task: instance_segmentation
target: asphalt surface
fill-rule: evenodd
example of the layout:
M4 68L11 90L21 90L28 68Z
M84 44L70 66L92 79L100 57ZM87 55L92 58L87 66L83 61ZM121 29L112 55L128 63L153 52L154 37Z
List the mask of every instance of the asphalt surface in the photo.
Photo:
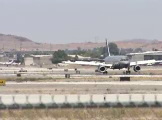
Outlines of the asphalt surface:
M62 69L54 69L50 70L46 68L23 68L28 71L26 72L22 72L22 76L18 78L38 78L44 78L40 80L43 82L8 82L7 81L6 86L0 86L0 94L54 94L110 94L129 93L127 94L136 93L146 94L149 93L162 93L162 80L161 82L162 74L162 67L143 67L142 71L135 73L131 73L134 75L127 75L127 77L131 77L139 79L137 80L139 81L122 82L118 81L114 82L114 78L116 78L123 77L122 72L124 71L114 70L110 70L108 75L104 75L97 73L94 72L94 68L81 68L80 70L81 74L76 74L74 69L69 69L67 72ZM4 67L0 72L0 77L4 78L6 77L17 78L16 73L19 72L20 68L8 68ZM71 78L69 79L65 79L65 74L68 74L66 73L71 74ZM46 78L51 77L51 81L56 81L54 82L48 82L47 83ZM156 75L152 75L150 71L156 71L157 73L158 74L152 73ZM142 77L146 77L145 81L141 81ZM141 75L142 72L148 74ZM100 80L104 78L104 81ZM157 79L159 80L157 82L156 79ZM64 82L59 82L59 81L63 81ZM70 82L65 82L65 81L69 81ZM113 74L118 74L116 75ZM87 81L92 81L90 82ZM110 81L108 82L105 81Z
M0 69L0 76L1 74L4 75L2 74L10 75L10 74L12 75L18 73L30 75L28 74L38 74L36 75L44 74L48 74L63 75L67 73L72 74L76 74L76 72L74 68L69 69L67 68L55 68L51 69L43 68L27 67L22 68L20 67L0 67L1 71ZM157 73L153 73L157 75L162 75L161 72L162 74L162 66L141 66L141 71L137 72L134 72L132 68L131 70L131 74L133 75L146 74L146 73L151 74L155 71ZM100 73L96 73L95 71L96 67L86 67L85 65L85 68L80 68L76 69L81 72L79 73L82 75L101 75L99 74L103 75ZM126 72L126 69L118 70L116 70L108 69L108 75L112 75L117 74L122 75L125 70ZM19 72L21 71L28 71L26 72Z
M103 94L116 93L114 94L122 93L120 94L129 93L162 93L162 81L156 81L152 82L150 81L146 81L144 82L26 82L20 83L8 82L7 81L6 86L0 86L0 94L16 94L14 93L25 94L68 94Z

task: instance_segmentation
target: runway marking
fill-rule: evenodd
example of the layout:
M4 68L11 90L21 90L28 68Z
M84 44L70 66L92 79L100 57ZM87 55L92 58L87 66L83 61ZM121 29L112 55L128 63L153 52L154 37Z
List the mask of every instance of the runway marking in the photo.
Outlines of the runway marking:
M136 82L132 81L134 82L128 82L124 81L126 82L23 82L19 83L13 82L6 82L6 85L122 85L120 86L125 85L143 85L147 86L154 85L158 85L156 86L162 85L162 81L145 81L141 82L141 81Z

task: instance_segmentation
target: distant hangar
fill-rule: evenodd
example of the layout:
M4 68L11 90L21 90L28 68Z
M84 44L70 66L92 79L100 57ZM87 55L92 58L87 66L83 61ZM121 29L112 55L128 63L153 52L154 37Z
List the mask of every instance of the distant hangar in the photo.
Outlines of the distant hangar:
M24 62L25 66L33 66L31 65L39 66L48 65L52 65L52 60L51 62L52 55L31 55L29 56L28 56L24 58Z
M148 52L135 53L131 53L127 54L128 58L132 61L136 61L149 60L154 60L152 59L157 60L162 60L162 51L146 51Z

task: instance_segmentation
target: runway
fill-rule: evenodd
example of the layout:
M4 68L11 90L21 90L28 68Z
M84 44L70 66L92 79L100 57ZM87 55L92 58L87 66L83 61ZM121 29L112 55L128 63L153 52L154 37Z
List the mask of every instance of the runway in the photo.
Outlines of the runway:
M20 68L22 67L0 67L1 68L0 72L0 76L3 75L8 75L6 76L12 75L16 75L14 74L20 73L26 75L40 75L44 74L49 75L61 75L68 74L75 75L76 73L75 68L79 71L80 71L80 75L102 75L102 73L96 73L95 71L96 67L86 67L85 65L85 68L78 68L76 67L72 68L55 68L51 69L45 68L26 67ZM162 74L162 67L160 66L141 66L141 71L137 72L134 72L132 68L131 71L131 75L144 75L142 74L149 75L162 75L161 72ZM108 75L123 75L123 71L127 70L126 69L118 70L108 69ZM28 71L26 72L18 72L22 69Z
M129 93L127 94L135 93L135 94L139 93L143 94L152 93L162 93L162 68L160 67L149 67L145 67L139 72L133 72L132 75L122 75L123 70L119 71L120 70L110 70L107 76L100 73L96 73L94 72L94 68L83 68L77 69L81 72L78 75L74 69L68 69L68 71L65 71L65 69L54 69L50 70L46 68L23 68L27 70L27 72L17 72L21 69L19 68L3 68L0 72L0 78L3 79L7 79L6 86L0 86L0 94L120 94ZM130 77L131 81L127 82L120 82L120 77ZM70 78L65 78L65 74L70 74ZM21 77L17 77L17 73L21 73Z
M123 81L125 82L23 82L19 83L15 82L8 82L7 81L6 86L10 86L11 84L11 86L16 85L32 85L30 86L35 85L121 85L119 86L127 85L134 86L132 85L136 86L141 85L148 86L152 85L153 86L157 86L161 85L162 87L162 81L142 81L144 82L138 81L130 81L132 82L128 81Z
M143 82L136 81L132 82L24 82L20 83L8 82L7 81L6 86L0 86L0 94L16 94L14 93L23 94L66 94L103 94L116 93L114 94L123 93L121 94L128 93L162 93L162 81L147 81Z

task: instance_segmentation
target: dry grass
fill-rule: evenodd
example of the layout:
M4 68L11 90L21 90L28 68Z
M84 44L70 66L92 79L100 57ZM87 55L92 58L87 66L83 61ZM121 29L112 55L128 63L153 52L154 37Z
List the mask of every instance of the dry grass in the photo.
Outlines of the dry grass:
M35 109L25 110L6 110L0 111L0 119L5 120L122 120L158 120L162 119L162 109L158 108L91 108L93 109L87 108L89 109L48 109L50 110L45 109L41 109L33 110Z

